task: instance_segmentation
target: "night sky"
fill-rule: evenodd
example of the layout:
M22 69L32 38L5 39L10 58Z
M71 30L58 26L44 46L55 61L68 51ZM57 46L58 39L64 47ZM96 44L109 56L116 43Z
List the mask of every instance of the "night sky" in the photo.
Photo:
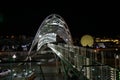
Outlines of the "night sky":
M109 17L109 15L104 15L103 13L98 15L95 12L97 11L93 10L83 10L82 8L70 7L58 7L60 8L54 7L56 8L47 7L43 8L39 7L32 8L34 7L8 7L6 8L1 8L0 11L0 35L27 35L34 36L36 33L43 20L49 15L55 13L59 15L64 19L68 26L70 30L73 37L80 37L85 34L89 34L95 36L106 36L104 35L110 36L115 35L115 36L120 34L120 32L115 26L117 25L113 25L116 23L114 22L112 22L115 16ZM114 29L115 28L117 29Z

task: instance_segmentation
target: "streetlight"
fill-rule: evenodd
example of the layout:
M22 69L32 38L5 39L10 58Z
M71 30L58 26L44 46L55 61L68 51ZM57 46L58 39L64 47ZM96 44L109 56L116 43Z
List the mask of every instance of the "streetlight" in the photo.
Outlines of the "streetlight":
M12 57L15 62L16 57L15 53Z
M17 75L12 73L15 71L12 71L13 65L12 67L13 63L14 62L11 62L11 72L12 70L11 75L11 80L13 79L13 76ZM15 61L16 57L15 53L12 57L13 60L12 61Z
M14 60L16 57L15 53L12 57Z

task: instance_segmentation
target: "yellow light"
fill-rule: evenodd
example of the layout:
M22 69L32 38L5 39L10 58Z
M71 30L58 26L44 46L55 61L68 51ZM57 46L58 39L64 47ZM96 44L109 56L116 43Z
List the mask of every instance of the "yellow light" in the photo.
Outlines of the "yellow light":
M92 47L92 46L94 42L94 40L92 36L90 35L84 35L81 39L81 41L80 41L82 45L83 46L87 46Z

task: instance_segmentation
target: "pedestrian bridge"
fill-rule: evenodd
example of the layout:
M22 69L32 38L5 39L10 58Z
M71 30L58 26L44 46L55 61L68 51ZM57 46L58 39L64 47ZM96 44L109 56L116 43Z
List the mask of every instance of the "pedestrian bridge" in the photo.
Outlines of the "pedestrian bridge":
M120 80L120 70L119 72L120 66L120 59L115 57L109 58L107 58L107 55L110 54L116 56L116 55L117 49L103 50L84 47L75 46L73 43L72 37L68 27L66 23L62 17L56 14L52 14L45 18L45 19L40 26L35 36L29 51L28 52L26 56L28 56L23 60L25 61L19 61L19 62L16 67L16 65L11 65L11 67L15 67L16 70L22 73L23 70L24 74L24 79L22 78L23 80L27 77L28 77L28 73L27 72L31 73L32 71L35 72L37 77L36 80L80 80ZM55 73L54 77L58 77L53 79L53 75L51 77L45 72L50 73ZM14 77L12 76L11 78L7 77L8 80L8 78L11 80L18 80L18 77ZM51 58L55 60L48 60L48 56L49 58L52 53L53 57ZM53 63L55 62L54 68L49 68L52 66L48 66ZM16 64L15 61L16 60L12 61L12 64ZM44 55L42 57L38 56L40 55ZM50 77L49 78L45 76L47 75ZM30 79L28 80L33 80L33 76L32 79L28 78ZM43 59L48 61L42 61ZM12 75L14 72L16 71L12 71ZM118 55L117 55L118 58L120 56ZM37 62L37 66L35 66L36 64ZM31 72L29 71L30 69L31 71ZM13 75L16 76L16 74ZM40 59L43 58L42 60ZM25 63L24 65L22 64ZM45 67L42 66L44 65ZM38 67L39 65L39 69Z
M56 14L52 14L45 18L45 19L40 26L36 34L30 49L28 53L29 56L31 53L31 52L35 46L36 45L37 45L36 50L36 52L41 52L39 51L45 50L44 45L51 50L52 50L54 55L56 55L56 61L59 61L62 65L62 69L65 74L65 79L68 80L68 78L70 78L72 79L73 77L79 80L114 80L118 79L117 75L119 71L118 70L115 66L106 65L107 60L108 59L104 58L104 51L97 52L96 50L88 48L81 47L75 46L73 44L72 37L68 27L66 23L62 17ZM31 59L30 56L26 59ZM116 63L115 65L119 63L114 62ZM55 66L58 67L60 66ZM117 67L119 67L118 65ZM98 54L99 53L101 54Z

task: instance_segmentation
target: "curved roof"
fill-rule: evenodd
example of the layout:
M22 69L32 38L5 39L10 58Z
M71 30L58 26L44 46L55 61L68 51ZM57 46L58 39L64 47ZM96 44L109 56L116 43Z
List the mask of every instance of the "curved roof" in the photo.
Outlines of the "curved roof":
M37 49L38 51L41 47L42 46L47 43L54 42L56 42L56 37L57 35L64 40L67 44L72 45L73 44L71 34L67 25L63 18L59 15L55 14L52 14L47 17L45 19L40 26L36 34L31 46L31 50L37 43L38 45L37 44Z

